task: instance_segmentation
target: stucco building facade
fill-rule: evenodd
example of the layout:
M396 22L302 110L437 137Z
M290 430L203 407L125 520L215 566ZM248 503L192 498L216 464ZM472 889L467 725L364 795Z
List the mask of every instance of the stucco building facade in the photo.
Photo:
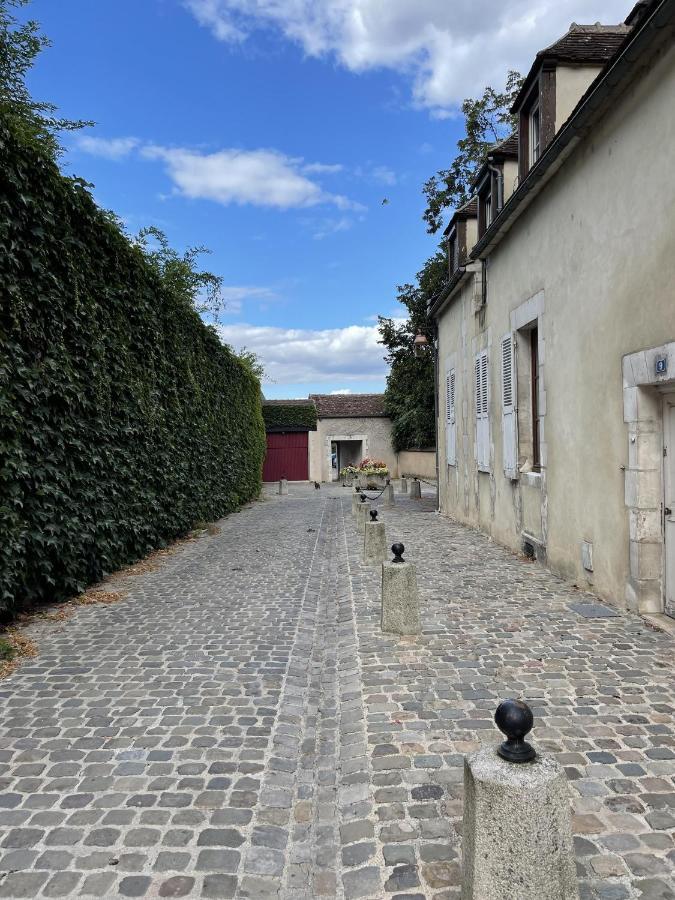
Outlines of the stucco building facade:
M282 477L320 482L337 481L341 469L349 465L358 465L366 457L384 461L392 477L398 477L397 456L392 447L392 423L385 411L383 394L314 395L305 400L280 400L264 401L264 408L274 411L274 416L268 416L267 435L268 450L263 474L264 480L272 481ZM305 415L310 408L312 416Z
M675 183L670 176L675 146L675 3L642 0L619 27L575 26L558 42L538 55L514 108L521 122L517 136L495 149L476 179L476 198L454 216L448 229L449 283L431 306L438 328L440 511L480 528L511 549L536 555L554 570L616 604L645 613L675 615L675 329Z

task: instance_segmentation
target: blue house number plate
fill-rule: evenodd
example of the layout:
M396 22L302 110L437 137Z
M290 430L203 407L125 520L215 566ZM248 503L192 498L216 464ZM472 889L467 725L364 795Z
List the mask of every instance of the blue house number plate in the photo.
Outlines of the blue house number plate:
M657 358L655 366L657 376L667 373L668 363L667 356L662 358Z

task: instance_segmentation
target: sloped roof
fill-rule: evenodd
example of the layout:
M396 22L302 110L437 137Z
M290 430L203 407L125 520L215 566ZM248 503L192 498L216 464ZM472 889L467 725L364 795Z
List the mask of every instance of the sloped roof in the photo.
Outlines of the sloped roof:
M477 197L474 196L462 206L457 209L451 218L444 232L445 236L449 233L453 226L457 221L464 220L471 218L476 218L478 214L478 204Z
M496 158L503 157L515 157L517 158L519 150L519 142L517 132L513 132L509 137L491 147L487 156Z
M386 417L384 405L384 394L365 394L331 395L311 394L309 398L315 403L319 418L352 418L375 417Z
M519 108L526 96L542 64L548 62L567 63L577 65L596 65L603 66L615 56L631 29L629 25L624 24L612 25L583 25L572 23L568 32L552 44L537 53L535 60L512 106L512 112Z

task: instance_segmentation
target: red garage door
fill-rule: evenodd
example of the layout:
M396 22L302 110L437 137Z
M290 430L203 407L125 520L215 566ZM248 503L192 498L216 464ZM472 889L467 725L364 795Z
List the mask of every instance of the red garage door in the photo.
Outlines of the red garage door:
M263 481L270 482L285 478L292 481L303 481L308 480L308 432L298 432L297 433L267 434L267 451L263 471Z

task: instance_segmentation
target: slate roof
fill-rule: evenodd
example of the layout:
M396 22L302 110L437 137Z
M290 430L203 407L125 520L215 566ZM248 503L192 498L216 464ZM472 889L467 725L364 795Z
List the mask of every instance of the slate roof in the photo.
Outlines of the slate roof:
M614 25L582 25L572 23L568 32L552 44L537 53L535 60L512 106L512 112L519 108L526 96L543 62L567 63L577 65L596 65L603 66L615 56L631 29L629 25L624 24Z
M471 218L476 218L478 214L478 202L477 197L474 196L462 206L456 210L443 233L448 235L456 221L465 220Z
M501 157L508 158L513 157L517 158L519 151L519 141L517 132L514 132L507 138L491 147L488 153L488 157L501 158Z
M315 403L319 418L364 418L387 417L384 406L384 394L366 394L332 395L311 394L309 398Z

